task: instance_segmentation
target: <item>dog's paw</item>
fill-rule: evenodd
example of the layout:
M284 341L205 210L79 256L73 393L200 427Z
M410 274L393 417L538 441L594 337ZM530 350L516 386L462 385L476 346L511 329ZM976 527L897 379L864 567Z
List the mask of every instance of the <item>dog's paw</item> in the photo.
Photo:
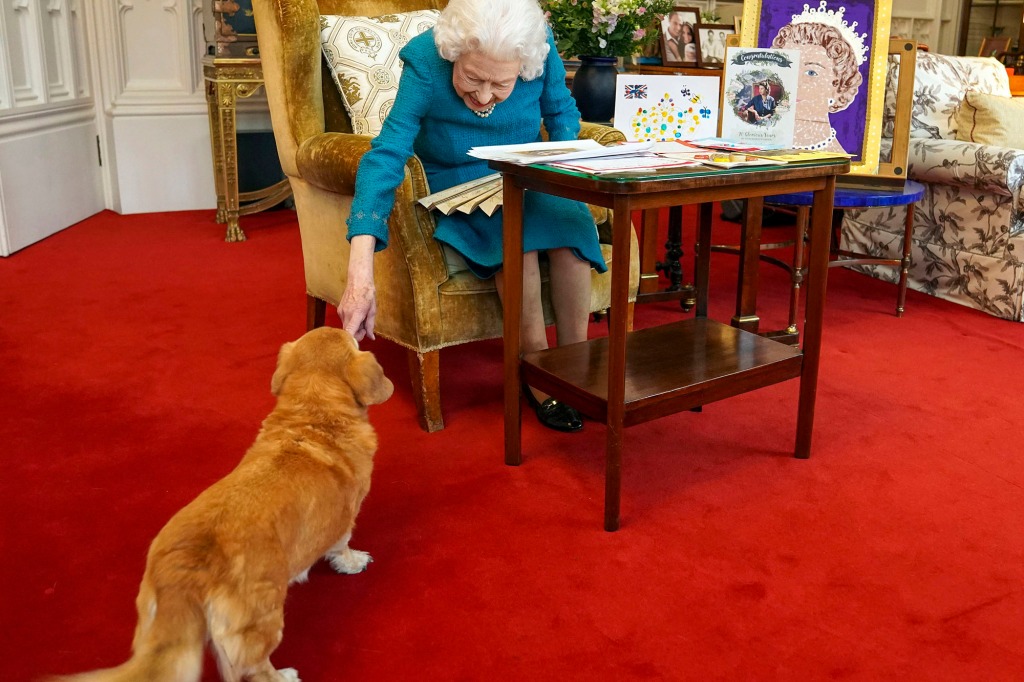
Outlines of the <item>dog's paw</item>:
M280 682L302 682L295 668L286 668L277 670Z
M347 574L355 574L363 571L372 560L372 558L367 552L351 549L347 549L343 551L329 556L329 562L336 572Z

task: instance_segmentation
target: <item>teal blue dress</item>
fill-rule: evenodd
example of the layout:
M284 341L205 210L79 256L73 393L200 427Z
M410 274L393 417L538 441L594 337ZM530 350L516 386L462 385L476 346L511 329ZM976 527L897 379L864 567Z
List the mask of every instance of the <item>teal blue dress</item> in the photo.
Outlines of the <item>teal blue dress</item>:
M517 80L509 98L498 104L487 119L475 115L457 94L452 83L453 64L439 57L431 30L413 38L400 54L404 65L397 96L380 133L360 162L348 225L348 238L365 234L376 236L378 250L386 247L388 238L387 220L394 206L394 192L404 177L406 160L415 153L422 162L432 193L492 173L486 162L466 155L470 147L539 142L542 119L552 141L576 139L580 128L578 111L565 83L565 71L549 32L548 41L550 49L543 74L532 81ZM592 215L584 204L535 192L526 192L524 202L524 250L529 251L567 247L601 273L606 271ZM480 211L446 216L435 212L437 225L434 237L462 255L475 275L486 279L502 268L502 213L500 209L491 217Z

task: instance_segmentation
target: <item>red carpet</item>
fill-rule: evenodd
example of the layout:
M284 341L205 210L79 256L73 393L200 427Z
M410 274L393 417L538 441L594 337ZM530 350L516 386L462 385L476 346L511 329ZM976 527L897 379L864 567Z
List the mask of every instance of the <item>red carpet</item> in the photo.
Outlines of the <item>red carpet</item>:
M441 355L446 430L429 436L417 428L403 354L386 341L370 344L398 387L394 399L370 413L381 437L374 483L352 543L376 559L361 576L337 576L322 564L289 593L284 642L272 659L280 667L295 666L307 682L342 680L1024 680L1024 418L1022 411L1024 327L910 291L905 318L894 318L895 287L843 270L831 271L813 457L792 459L797 385L791 382L632 428L624 459L622 530L611 535L602 530L604 428L591 422L577 435L553 434L524 416L524 465L503 465L499 341L452 348ZM127 657L135 619L133 603L148 543L172 513L236 464L272 405L269 383L278 346L303 332L305 309L298 235L290 211L245 218L249 242L228 245L208 212L131 216L101 214L0 262L0 512L2 516L0 595L0 681L117 664ZM735 258L714 256L712 315L727 320L734 298ZM785 274L762 267L764 316L771 328L785 317ZM637 306L638 327L679 318L678 304Z

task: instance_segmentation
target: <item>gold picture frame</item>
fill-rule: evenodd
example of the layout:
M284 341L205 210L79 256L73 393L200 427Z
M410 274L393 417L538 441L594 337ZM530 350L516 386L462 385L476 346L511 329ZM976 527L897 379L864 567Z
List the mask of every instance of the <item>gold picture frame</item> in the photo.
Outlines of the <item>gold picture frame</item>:
M863 59L858 68L862 78L856 91L842 110L831 109L829 122L834 132L833 141L842 142L844 150L853 154L850 175L874 176L878 170L881 139L891 16L891 0L745 0L740 42L741 46L770 48L784 26L799 23L825 23L838 27L847 35L855 34L854 38L863 49Z

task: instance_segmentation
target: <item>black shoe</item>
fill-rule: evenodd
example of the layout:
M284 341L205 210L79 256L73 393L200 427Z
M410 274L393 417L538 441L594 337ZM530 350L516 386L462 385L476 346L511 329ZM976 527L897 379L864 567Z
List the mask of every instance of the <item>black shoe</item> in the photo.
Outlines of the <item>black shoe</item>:
M547 398L543 402L539 402L528 385L523 384L522 390L526 397L528 402L534 409L541 424L552 429L564 432L576 432L583 428L582 418L577 410L553 398Z

